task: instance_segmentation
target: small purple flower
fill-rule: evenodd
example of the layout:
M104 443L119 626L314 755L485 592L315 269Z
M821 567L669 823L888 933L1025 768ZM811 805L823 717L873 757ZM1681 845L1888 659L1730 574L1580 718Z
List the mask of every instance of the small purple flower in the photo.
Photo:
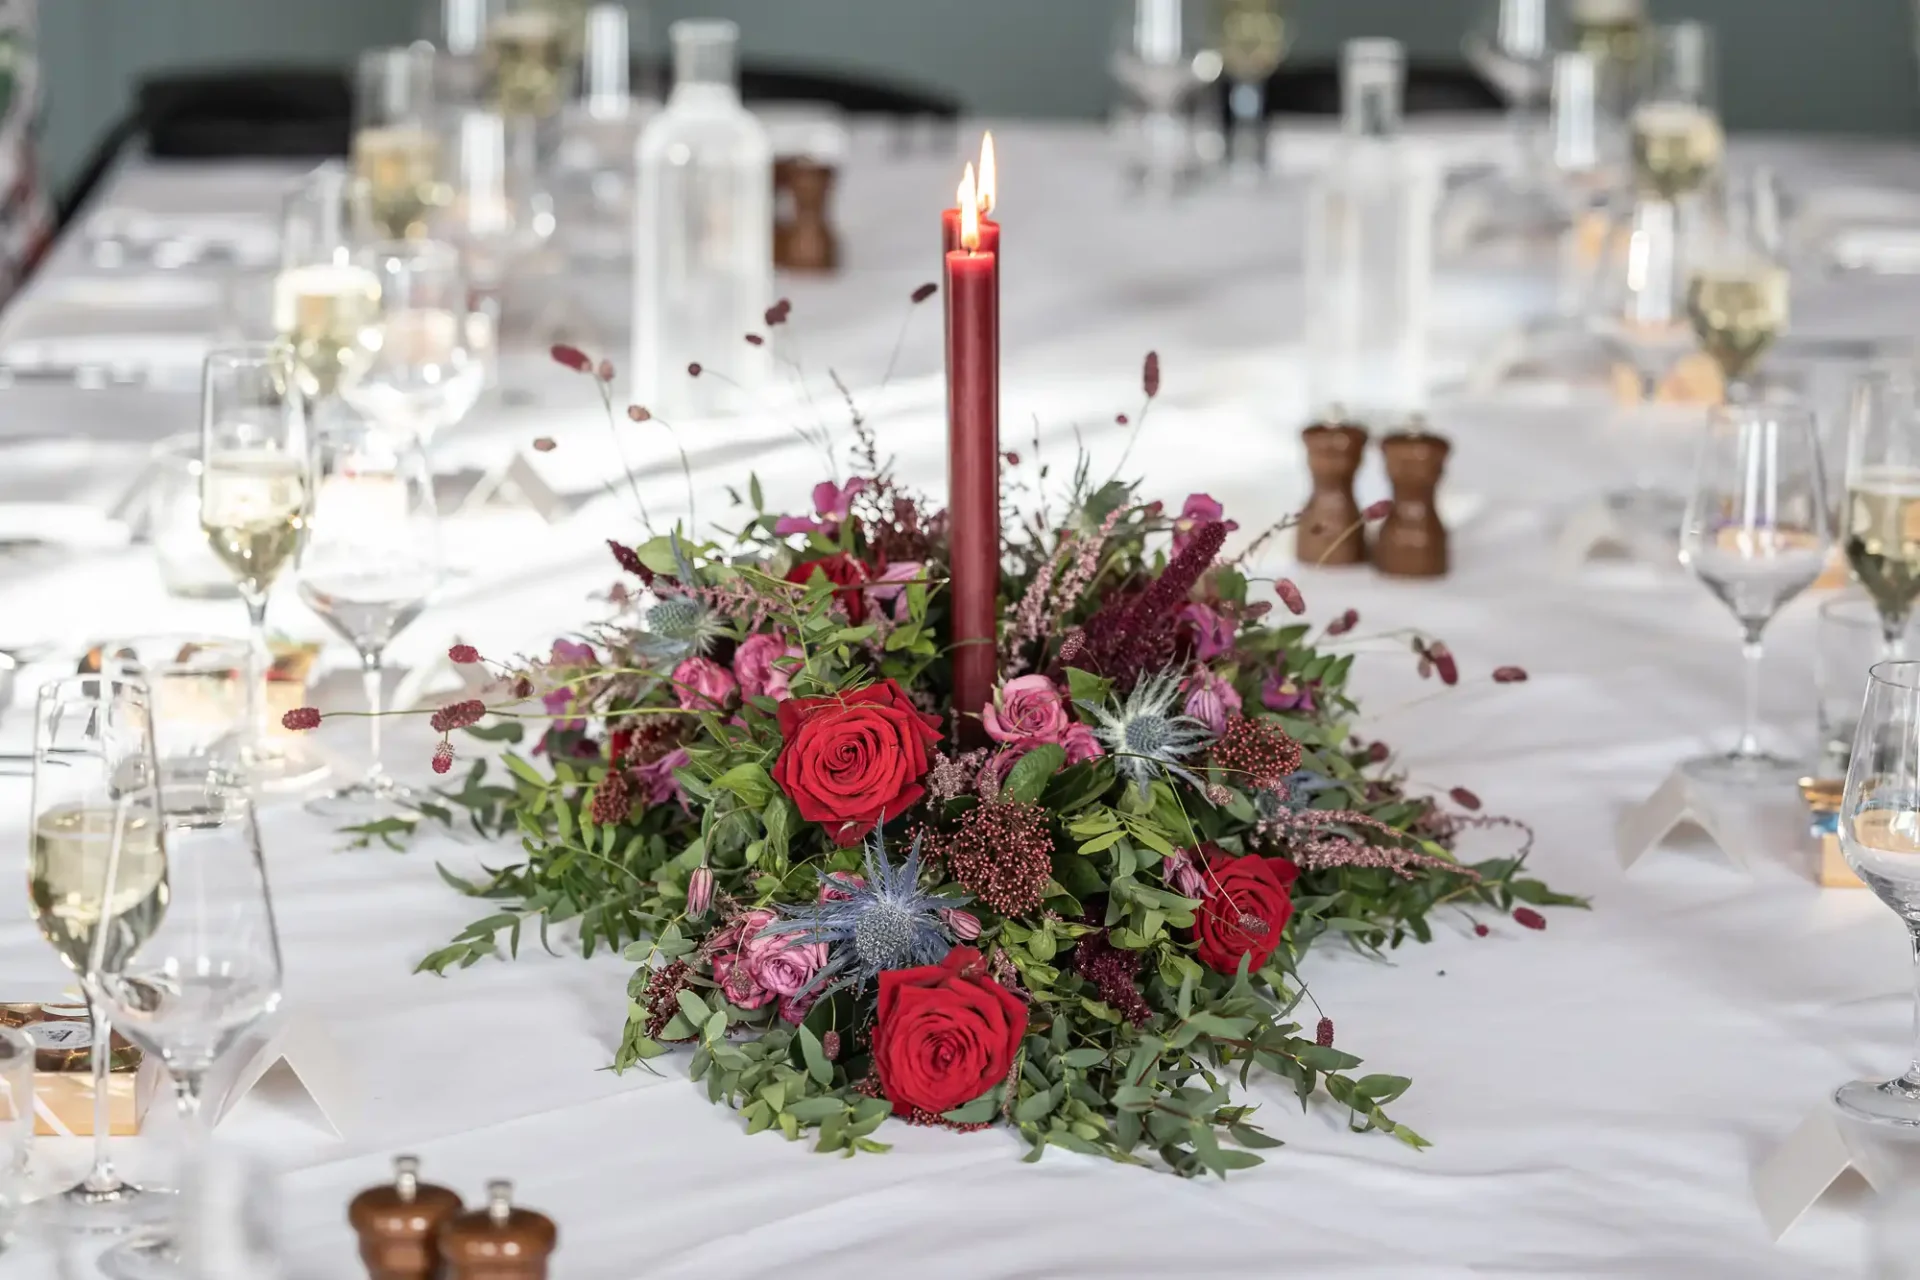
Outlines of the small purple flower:
M548 664L549 668L559 670L589 666L597 661L593 649L588 645L557 638L553 644ZM574 702L574 691L569 687L560 687L547 692L541 699L549 715L561 716ZM577 730L585 727L584 719L557 719L552 726L555 731Z
M922 578L925 566L921 561L898 561L887 565L874 580L861 589L866 597L876 604L890 601L892 605L891 613L895 622L906 622L911 615L905 586Z
M1206 724L1215 736L1224 733L1228 718L1240 714L1243 708L1242 698L1229 681L1211 669L1201 668L1184 682L1182 687L1189 694L1183 709L1185 714Z
M813 488L812 498L817 518L782 516L776 521L774 530L777 537L791 534L819 532L829 537L837 535L840 525L849 518L852 501L867 485L867 480L861 477L854 477L841 486L825 480Z
M1209 495L1196 493L1187 498L1180 516L1174 520L1172 553L1177 556L1199 529L1210 523L1223 521L1223 507ZM1230 534L1238 529L1237 521L1224 521L1226 532Z
M1181 609L1179 617L1193 626L1195 641L1194 657L1206 662L1232 649L1235 635L1235 621L1203 603L1190 602Z
M1311 713L1316 710L1313 685L1299 681L1283 672L1275 671L1264 682L1261 693L1261 703L1269 709L1276 711L1295 711Z
M683 809L687 808L685 794L673 773L674 769L686 767L690 762L689 752L684 748L677 748L653 762L640 766L633 771L634 780L640 788L642 800L649 806L661 804L671 800L680 804Z
M1163 859L1163 878L1170 887L1185 897L1202 901L1211 894L1193 849L1181 849Z

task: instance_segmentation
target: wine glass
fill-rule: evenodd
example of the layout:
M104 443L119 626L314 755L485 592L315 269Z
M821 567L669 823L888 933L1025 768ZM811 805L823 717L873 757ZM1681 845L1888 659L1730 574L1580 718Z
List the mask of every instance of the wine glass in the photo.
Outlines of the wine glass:
M1732 613L1743 629L1746 673L1745 713L1741 738L1732 753L1689 760L1681 767L1688 776L1704 782L1755 786L1789 782L1800 776L1797 763L1764 752L1758 739L1763 630L1781 606L1809 587L1821 574L1831 543L1829 504L1814 416L1797 405L1736 404L1717 407L1710 415L1701 444L1693 489L1683 527L1681 559Z
M214 777L193 795L166 795L162 813L169 898L164 916L143 930L128 913L114 917L96 934L95 949L124 954L121 964L89 970L89 999L106 1004L127 1040L163 1062L174 1085L177 1111L185 1127L184 1144L190 1154L206 1135L202 1112L205 1081L213 1066L278 1007L282 987L282 962L252 801L239 781ZM110 1250L100 1261L101 1271L117 1280L153 1280L187 1276L177 1240L171 1229L147 1232ZM147 880L123 857L107 860L101 880L105 901L133 900Z
M352 260L356 248L369 233L372 215L367 203L368 186L337 163L328 163L312 171L289 190L282 207L281 265L273 286L272 312L275 332L294 351L302 390L308 400L333 396L344 367L359 341L362 329L375 318L379 297L378 280Z
M513 154L516 145L524 149L532 134L491 109L469 109L450 116L448 144L442 151L442 184L447 193L447 202L437 222L435 235L458 248L475 310L486 317L487 327L497 334L507 280L518 262L552 237L556 224L552 196L539 184L537 165L530 156ZM631 237L630 219L624 235Z
M1849 410L1845 493L1840 520L1846 556L1857 580L1873 600L1882 622L1883 658L1900 658L1907 624L1920 593L1920 403L1912 373L1903 371L1873 371L1856 380Z
M1292 33L1286 21L1281 0L1220 0L1219 52L1228 85L1227 104L1232 123L1228 155L1232 173L1243 178L1257 178L1264 170L1266 155L1266 83L1282 63L1290 46Z
M272 662L265 625L269 594L280 573L296 558L305 539L312 489L312 446L292 352L285 344L256 344L212 350L203 370L200 524L214 553L234 578L248 611L253 658L249 689L249 733L239 756L253 780L264 785L295 785L325 771L305 749L293 742L274 740L269 731L266 681Z
M341 382L341 396L349 405L388 429L428 443L437 430L458 423L474 405L485 381L484 355L474 349L468 315L469 292L457 249L441 240L384 241L365 248L356 260L378 280L380 295L378 322L362 333L363 350Z
M387 645L421 613L439 582L441 561L431 473L419 441L390 434L365 421L343 421L333 426L321 441L308 543L295 574L300 598L360 653L368 707L369 767L365 776L309 803L309 809L327 816L363 822L414 811L415 795L384 772L381 761L382 655Z
M542 119L553 117L571 94L574 71L584 35L584 4L575 5L566 0L490 0L483 55L488 100L503 116Z
M1717 110L1715 47L1711 28L1692 21L1656 28L1652 41L1644 88L1631 120L1632 153L1639 186L1665 200L1677 200L1701 188L1719 168L1724 148L1724 136Z
M1862 881L1906 923L1920 971L1920 661L1887 661L1870 668L1861 716L1853 745L1839 819L1839 831L1844 857ZM1920 1126L1920 1050L1904 1075L1884 1082L1861 1080L1842 1085L1833 1097L1844 1113L1871 1123L1907 1127ZM1920 1019L1920 989L1916 990L1916 1017Z
M1790 276L1779 254L1777 210L1768 176L1760 173L1751 178L1729 178L1707 214L1691 258L1686 301L1687 316L1701 347L1720 369L1730 399L1746 394L1744 381L1762 355L1784 331L1788 323Z
M12 1240L18 1216L27 1199L30 1177L28 1164L36 1122L34 1106L34 1080L37 1045L24 1029L0 1026L0 1254L4 1253Z
M140 681L107 673L52 680L41 687L36 706L28 870L30 909L41 932L70 970L80 975L118 970L126 962L131 944L160 925L169 905L169 887L148 688ZM123 1231L162 1210L155 1193L121 1179L111 1161L108 1077L113 1029L110 1010L88 982L84 986L90 1016L94 1098L93 1163L87 1177L60 1197L61 1216L84 1230ZM108 863L118 864L115 892L105 892ZM103 917L114 921L114 928L101 928Z
M436 130L435 55L432 46L422 42L406 46L365 50L359 57L352 154L353 173L366 187L372 215L383 235L395 239L426 234L426 218L436 201L439 140Z
M1135 151L1131 159L1131 176L1139 184L1166 191L1179 190L1193 175L1196 159L1189 107L1194 94L1220 77L1223 67L1220 52L1208 46L1209 24L1202 0L1122 0L1110 72L1139 108Z
M1506 102L1518 133L1535 128L1539 111L1546 100L1551 81L1553 56L1562 43L1558 10L1546 0L1494 0L1484 9L1481 21L1462 39L1462 51L1469 65L1482 76Z

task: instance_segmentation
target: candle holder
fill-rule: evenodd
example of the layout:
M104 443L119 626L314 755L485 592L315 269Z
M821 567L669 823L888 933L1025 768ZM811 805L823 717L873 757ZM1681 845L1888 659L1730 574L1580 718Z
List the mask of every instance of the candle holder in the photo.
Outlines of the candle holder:
M1450 449L1448 441L1418 426L1386 436L1381 445L1393 493L1391 510L1377 534L1372 560L1382 573L1396 577L1427 578L1445 576L1449 567L1448 535L1438 516L1435 496Z
M1368 555L1361 510L1354 496L1354 482L1364 454L1369 432L1359 425L1342 422L1313 424L1302 431L1313 488L1296 527L1296 557L1302 563L1318 565L1351 565L1366 562Z

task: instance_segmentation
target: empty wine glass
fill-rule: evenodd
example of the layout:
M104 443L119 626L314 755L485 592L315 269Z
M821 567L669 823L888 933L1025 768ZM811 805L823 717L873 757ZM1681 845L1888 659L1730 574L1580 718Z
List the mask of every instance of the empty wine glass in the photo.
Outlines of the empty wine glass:
M1666 200L1674 200L1698 190L1718 171L1724 149L1724 136L1718 113L1715 49L1711 28L1697 22L1684 22L1655 29L1643 90L1631 120L1632 149L1637 178L1642 188Z
M369 766L366 775L308 804L316 813L363 822L413 811L416 795L386 774L381 762L382 655L389 643L421 613L439 582L441 561L431 473L418 441L384 432L371 423L347 421L336 424L322 440L309 540L296 574L301 598L360 654L368 708Z
M1220 0L1219 52L1228 85L1227 102L1232 124L1228 154L1232 172L1243 177L1256 177L1263 172L1266 158L1266 83L1285 59L1292 35L1280 0Z
M158 927L169 907L169 890L149 691L143 682L108 673L55 680L42 685L36 707L28 869L30 910L42 934L74 974L116 972L126 961L133 942ZM113 1016L91 982L84 983L89 1012L94 1103L92 1167L86 1178L59 1198L60 1218L84 1230L125 1231L164 1208L154 1193L121 1179L110 1157L109 1075ZM109 862L119 873L111 894L105 879Z
M1537 127L1539 111L1546 101L1552 74L1552 58L1563 42L1558 9L1546 0L1494 0L1484 8L1484 17L1462 40L1462 51L1467 61L1506 101L1518 129Z
M1769 175L1731 176L1704 216L1691 258L1686 300L1688 318L1701 347L1720 369L1730 399L1746 394L1744 382L1761 356L1785 330L1789 319L1790 275L1779 254L1777 208Z
M372 215L383 235L395 239L426 234L426 218L436 202L439 140L436 130L435 53L432 45L421 42L406 46L366 50L359 57L352 155L354 175L365 185Z
M274 740L269 729L266 684L272 661L265 624L270 589L304 544L312 490L312 443L292 352L283 344L257 344L210 351L203 370L202 424L201 526L213 551L232 574L248 611L254 668L249 684L251 732L240 756L252 780L263 785L291 785L309 780L326 768L298 743Z
M1845 496L1840 521L1845 553L1856 578L1873 601L1881 619L1884 658L1899 658L1910 617L1920 593L1920 399L1910 370L1879 370L1862 375L1855 384L1849 409Z
M289 191L282 206L281 265L273 285L272 310L275 333L291 347L297 362L302 391L309 400L334 395L342 372L364 329L377 316L379 282L364 268L355 264L352 257L371 229L372 214L367 202L368 187L337 163L327 163L298 181Z
M0 1253L4 1253L12 1240L19 1212L27 1200L29 1177L28 1161L36 1122L34 1107L35 1042L23 1029L0 1026Z
M1843 855L1856 873L1906 923L1920 985L1920 662L1894 661L1877 664L1870 670L1839 817L1839 830ZM1837 1089L1833 1100L1843 1112L1872 1123L1907 1127L1920 1126L1920 1052L1919 1048L1904 1075L1884 1082L1853 1081ZM1916 1036L1920 1039L1920 987L1916 986Z
M183 1143L191 1154L206 1135L202 1111L205 1082L214 1065L279 1006L282 982L281 956L252 803L244 786L211 778L203 790L191 796L167 796L163 812L167 883L171 892L164 918L142 932L124 914L113 918L102 932L105 948L126 952L123 964L89 973L90 998L106 1003L127 1039L164 1063L174 1084L176 1107L185 1129ZM117 1280L153 1280L186 1276L176 1235L171 1230L151 1231L111 1250L100 1261L101 1271ZM144 882L123 857L108 860L101 879L106 901L132 896Z
M1191 178L1197 161L1189 108L1192 98L1202 87L1218 80L1223 69L1220 53L1209 45L1210 25L1203 0L1122 0L1110 72L1139 108L1131 173L1137 183L1166 191L1179 189Z
M379 322L363 332L362 349L339 388L347 403L384 427L427 443L436 431L459 422L474 406L485 380L485 357L474 349L468 315L468 287L456 248L440 240L387 241L364 248L357 260L379 281Z
M1790 782L1801 772L1796 762L1765 753L1759 742L1759 701L1763 630L1781 607L1812 584L1822 571L1831 543L1828 497L1813 414L1793 405L1745 404L1718 407L1709 415L1683 529L1681 558L1742 625L1746 676L1745 713L1741 738L1732 753L1685 761L1682 771L1700 781L1753 786Z

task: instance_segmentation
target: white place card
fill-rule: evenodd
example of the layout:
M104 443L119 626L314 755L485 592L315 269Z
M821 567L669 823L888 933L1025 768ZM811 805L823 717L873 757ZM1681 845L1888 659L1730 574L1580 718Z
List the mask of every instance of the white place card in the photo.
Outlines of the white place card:
M1830 1102L1810 1114L1781 1145L1755 1167L1751 1179L1754 1196L1771 1237L1776 1243L1815 1204L1850 1170L1862 1177L1875 1192L1884 1192L1892 1183L1884 1161L1852 1126L1844 1124Z
M1627 532L1621 525L1613 508L1603 500L1595 499L1572 512L1562 527L1555 543L1555 558L1565 572L1575 572L1595 558L1631 556L1633 547Z
M1738 869L1751 873L1748 855L1750 842L1717 798L1676 769L1649 798L1623 815L1616 830L1616 852L1624 869L1630 869L1677 830L1690 825L1701 829Z
M542 477L538 470L524 454L517 452L507 460L485 473L460 503L459 514L470 515L489 508L514 507L530 509L548 524L557 524L571 514L571 504Z
M282 1062L318 1113L321 1121L333 1135L344 1139L359 1121L359 1104L348 1069L328 1028L310 1014L299 1010L282 1013L250 1057L244 1059L231 1078L213 1111L215 1125L270 1072Z

